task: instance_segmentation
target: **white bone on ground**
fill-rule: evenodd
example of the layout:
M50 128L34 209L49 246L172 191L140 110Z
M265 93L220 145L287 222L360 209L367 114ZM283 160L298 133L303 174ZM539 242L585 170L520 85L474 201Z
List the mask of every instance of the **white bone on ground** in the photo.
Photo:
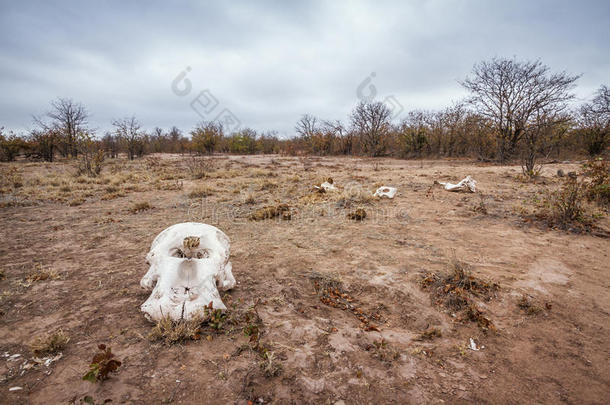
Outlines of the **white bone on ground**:
M140 281L141 287L153 291L148 299L140 306L148 319L156 321L169 316L172 320L189 319L198 314L211 302L214 309L226 309L218 290L227 290L235 287L235 280L232 274L232 266L229 260L230 250L230 239L218 228L207 224L190 222L173 225L161 232L153 241L146 260L151 267ZM193 249L195 254L191 258L184 257L183 240L189 236L200 237L200 245Z
M330 183L325 181L320 186L320 188L322 188L327 191L333 191L337 189L334 185Z
M459 183L455 184L450 183L446 182L438 182L443 186L445 190L450 191L463 191L476 192L476 182L469 174L466 178L462 179Z
M395 195L397 191L397 188L387 186L383 186L378 188L374 194L374 196L379 197L386 197L392 199Z

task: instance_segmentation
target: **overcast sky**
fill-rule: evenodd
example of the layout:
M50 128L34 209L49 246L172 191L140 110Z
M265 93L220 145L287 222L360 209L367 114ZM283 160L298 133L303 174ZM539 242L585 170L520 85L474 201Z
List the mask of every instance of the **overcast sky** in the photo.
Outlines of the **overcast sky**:
M360 98L370 97L393 104L398 120L407 110L444 108L465 95L458 82L468 74L475 62L494 57L539 58L554 70L583 75L575 92L580 99L588 99L602 83L610 85L610 1L375 1L363 2L333 1L308 2L270 1L159 2L147 1L34 1L0 0L0 126L20 132L33 128L31 115L44 113L53 99L66 96L84 104L92 114L90 122L100 133L108 129L113 118L135 115L145 128L177 126L187 132L201 119L230 118L224 122L263 131L276 129L280 135L292 136L297 119L306 112L324 119L345 119Z

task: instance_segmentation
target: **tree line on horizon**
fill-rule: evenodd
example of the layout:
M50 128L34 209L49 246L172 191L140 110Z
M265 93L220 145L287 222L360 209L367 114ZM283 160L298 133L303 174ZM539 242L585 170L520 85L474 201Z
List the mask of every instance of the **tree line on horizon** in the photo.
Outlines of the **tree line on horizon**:
M96 159L115 158L122 152L131 160L152 153L212 154L217 153L245 154L326 155L389 156L401 158L442 157L467 157L485 161L509 162L520 161L526 174L535 175L537 165L542 159L575 157L585 155L594 156L607 153L610 128L610 89L602 84L592 99L575 108L569 108L574 98L573 90L579 77L565 72L551 72L550 68L539 61L520 61L515 59L496 58L473 65L472 73L460 83L471 95L467 98L439 111L419 110L410 111L399 123L392 123L392 111L380 101L360 102L350 114L347 122L323 120L305 113L296 124L294 138L280 139L274 131L260 133L247 127L232 133L225 133L223 126L216 122L201 122L189 132L190 138L176 127L166 130L159 128L146 132L135 116L112 120L113 130L98 138L88 126L89 113L85 106L70 99L58 99L51 102L51 108L44 116L34 117L35 129L27 134L4 133L0 128L0 160L11 161L21 154L27 158L53 161L56 157L75 158L82 154Z

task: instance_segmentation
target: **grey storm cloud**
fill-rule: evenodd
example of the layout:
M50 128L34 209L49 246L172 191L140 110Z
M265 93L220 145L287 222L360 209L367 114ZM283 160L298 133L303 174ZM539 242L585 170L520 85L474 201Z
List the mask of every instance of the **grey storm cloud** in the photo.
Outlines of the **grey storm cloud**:
M280 135L292 136L298 117L307 112L325 119L345 119L358 100L357 89L368 94L373 88L378 100L391 96L406 110L442 108L466 96L459 84L476 62L494 57L515 57L519 59L539 59L553 69L581 75L576 92L580 101L589 98L600 84L610 84L610 1L408 1L330 2L234 1L230 2L40 1L2 1L0 5L0 126L20 132L33 128L32 116L44 113L53 99L66 96L84 104L92 114L90 124L100 132L109 129L113 118L135 115L146 128L177 126L186 131L203 119L212 119L226 108L244 125L261 131L277 130ZM206 88L218 103L212 111L199 114L191 108L191 102ZM172 89L172 82L183 71L192 91L180 97ZM187 81L180 81L181 90Z

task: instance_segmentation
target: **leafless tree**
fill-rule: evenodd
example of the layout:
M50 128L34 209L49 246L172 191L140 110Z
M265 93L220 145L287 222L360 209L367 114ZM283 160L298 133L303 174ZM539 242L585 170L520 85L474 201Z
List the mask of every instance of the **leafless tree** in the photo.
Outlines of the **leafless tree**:
M318 130L318 122L317 118L309 114L304 114L301 118L297 123L295 127L295 130L297 134L306 140L310 138L315 135Z
M591 155L596 155L601 153L605 150L610 138L610 89L603 84L597 91L595 96L591 102L583 104L580 109L580 115L579 119L585 133L585 141L588 153Z
M144 135L140 130L142 125L136 120L135 116L113 120L112 124L115 128L115 132L119 139L125 144L128 154L129 159L132 160L137 156L141 156L143 153L143 147Z
M391 127L390 118L391 120L391 111L383 102L375 102L369 103L362 101L356 106L351 115L351 124L359 137L363 152L371 156L380 156L384 154L386 149L386 140Z
M77 146L79 133L86 130L89 114L87 110L82 104L66 98L60 98L51 102L52 109L44 115L51 120L47 124L42 118L34 117L34 121L40 127L41 131L47 131L52 130L59 134L59 147L60 153L64 156L69 156L76 158L78 154L78 148Z
M536 122L540 115L555 116L563 112L567 107L566 102L575 97L570 92L579 76L571 76L565 72L551 73L549 68L538 61L518 61L514 59L492 59L475 65L472 72L472 76L467 78L461 84L473 94L468 101L474 105L479 113L492 120L498 141L498 157L500 161L505 161L512 157L527 128Z

